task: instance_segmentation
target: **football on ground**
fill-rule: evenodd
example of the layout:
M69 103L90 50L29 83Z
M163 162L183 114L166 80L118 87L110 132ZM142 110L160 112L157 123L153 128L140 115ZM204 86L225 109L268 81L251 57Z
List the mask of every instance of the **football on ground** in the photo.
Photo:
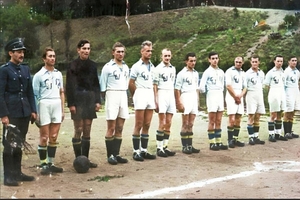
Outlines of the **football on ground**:
M77 173L84 173L88 172L90 164L90 163L89 159L85 156L81 155L74 159L73 164L73 166Z

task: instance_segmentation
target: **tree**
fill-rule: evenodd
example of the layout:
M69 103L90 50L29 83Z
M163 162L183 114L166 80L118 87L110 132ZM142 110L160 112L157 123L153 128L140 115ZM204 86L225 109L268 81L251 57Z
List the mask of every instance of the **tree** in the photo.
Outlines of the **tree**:
M25 42L27 49L26 57L32 57L35 50L39 49L39 45L36 39L34 29L36 25L36 21L32 16L30 12L30 7L23 3L19 3L11 6L7 6L3 9L0 9L1 22L2 34L2 39L3 43L5 43L9 40L16 37L20 37L25 38L24 44ZM0 58L2 62L5 58Z

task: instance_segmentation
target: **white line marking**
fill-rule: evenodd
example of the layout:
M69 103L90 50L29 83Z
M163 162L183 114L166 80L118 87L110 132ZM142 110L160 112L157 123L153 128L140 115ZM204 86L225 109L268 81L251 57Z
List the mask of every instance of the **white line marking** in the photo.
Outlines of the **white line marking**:
M133 196L119 197L122 198L131 198L129 199L138 198L148 198L165 194L173 192L178 192L178 191L190 189L203 187L207 185L219 182L224 181L240 178L251 176L251 175L268 171L272 170L283 171L300 171L298 167L298 169L292 169L290 168L300 166L300 162L292 161L266 161L266 162L259 163L261 162L255 162L254 165L255 170L251 171L247 171L236 174L226 176L217 178L201 180L202 181L193 182L188 184L175 187L173 187L165 188L153 191L146 192L142 194L132 195Z

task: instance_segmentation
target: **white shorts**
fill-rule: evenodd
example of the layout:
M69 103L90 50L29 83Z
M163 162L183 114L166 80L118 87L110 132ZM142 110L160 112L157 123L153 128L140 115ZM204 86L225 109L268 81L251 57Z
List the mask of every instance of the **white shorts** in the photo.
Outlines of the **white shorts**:
M263 92L261 91L247 91L246 98L246 102L247 114L253 114L257 113L261 114L265 114L265 107L264 103Z
M206 99L207 111L209 112L213 112L224 111L224 96L223 91L219 90L209 90L206 95Z
M288 112L292 112L296 110L300 110L300 98L299 89L297 88L286 88L285 95L286 93L286 110L284 111Z
M43 99L39 101L38 107L39 123L41 126L46 125L52 123L61 123L62 121L62 114L61 99Z
M114 120L118 117L125 119L129 118L128 101L127 91L108 91L110 90L106 91L105 102L106 120Z
M176 105L174 93L174 90L167 90L159 89L158 92L158 99L159 109L159 113L168 113L175 114L176 112Z
M135 91L133 98L134 108L136 110L154 109L155 109L154 93L153 89L145 89L137 88Z
M284 111L286 108L286 100L285 93L283 87L282 89L278 88L270 88L268 95L269 111L272 112L277 112Z
M235 114L239 114L243 115L244 113L244 100L242 96L241 101L241 103L240 104L236 104L234 99L230 94L227 90L225 98L227 110L227 114L230 115ZM241 90L235 90L235 93L238 94L242 92Z
M197 93L196 91L194 92L186 92L181 94L180 98L182 103L184 107L184 112L182 113L186 115L189 114L197 114L198 112L198 102Z

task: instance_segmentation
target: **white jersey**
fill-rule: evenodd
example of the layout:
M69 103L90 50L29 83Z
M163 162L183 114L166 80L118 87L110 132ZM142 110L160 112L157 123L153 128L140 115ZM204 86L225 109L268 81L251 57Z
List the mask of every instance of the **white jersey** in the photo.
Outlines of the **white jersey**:
M204 93L211 90L219 90L223 91L224 89L225 75L223 70L217 67L216 69L211 66L209 66L203 73L200 84L200 92L203 93Z
M198 88L199 78L199 74L194 68L193 71L188 71L187 67L184 67L177 75L175 85L175 89L179 90L182 92L180 93L191 92L196 92L196 91L199 87Z
M133 65L130 71L130 78L135 80L135 85L138 90L138 88L149 89L153 89L153 75L154 65L149 61L150 62L146 65L141 59L134 64Z
M128 89L129 73L129 68L123 60L122 65L123 66L119 66L113 59L104 65L104 66L102 70L100 78L100 82L101 90L102 92L112 90L124 90L124 91Z
M244 73L243 69L238 70L234 67L236 66L233 66L226 70L225 75L225 81L226 85L231 85L234 90L239 90L239 91L243 90L246 86L245 79L245 71Z
M288 88L298 88L299 86L300 73L298 69L296 68L292 69L289 65L284 71L284 74L286 78L285 87Z
M268 71L265 77L264 84L265 85L269 86L271 88L279 88L284 89L285 82L285 78L284 71L282 68L278 69L275 67L272 68L272 69Z
M171 90L175 89L174 88L176 73L176 69L175 67L171 65L169 66L164 66L166 65L162 62L154 68L153 84L156 84L158 87L158 89Z
M245 83L247 87L247 91L261 91L262 93L263 87L263 83L265 76L264 72L261 70L259 68L257 72L256 72L251 69L253 68L251 68L246 71L246 76Z
M242 68L239 70L234 67L236 66L231 66L233 67L228 68L225 73L225 80L226 86L229 85L231 85L236 95L237 94L241 94L243 89L246 88L245 81L245 73ZM236 105L235 100L230 94L228 90L227 89L225 98L227 109L227 114L230 115L235 114L239 114L243 115L244 113L244 101L242 96L241 98L241 103Z
M34 94L37 101L39 101L42 99L60 99L60 91L63 87L63 82L62 73L56 69L52 71L48 71L45 67L43 67L33 76L33 80L32 82Z

